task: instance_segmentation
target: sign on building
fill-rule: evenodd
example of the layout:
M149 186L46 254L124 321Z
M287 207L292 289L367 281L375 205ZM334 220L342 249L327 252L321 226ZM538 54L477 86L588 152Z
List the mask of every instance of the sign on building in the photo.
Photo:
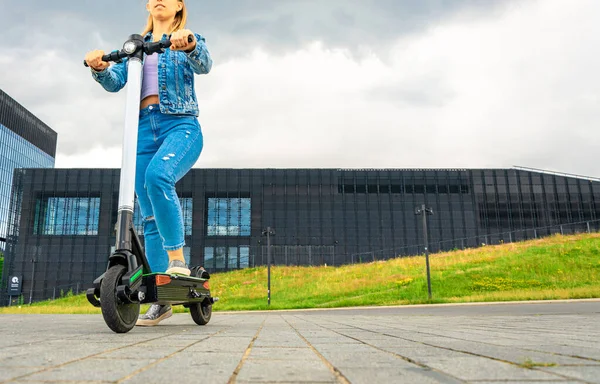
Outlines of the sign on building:
M21 294L22 286L22 277L20 276L11 276L9 279L9 295L12 296L17 296Z

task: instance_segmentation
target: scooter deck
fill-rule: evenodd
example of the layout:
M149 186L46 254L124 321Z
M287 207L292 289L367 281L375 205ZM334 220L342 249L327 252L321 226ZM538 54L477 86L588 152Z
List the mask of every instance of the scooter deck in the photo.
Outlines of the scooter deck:
M154 273L143 275L142 285L146 288L145 297L140 303L153 303L177 305L178 304L191 304L200 303L207 299L211 298L210 293L209 280L203 278L174 274Z

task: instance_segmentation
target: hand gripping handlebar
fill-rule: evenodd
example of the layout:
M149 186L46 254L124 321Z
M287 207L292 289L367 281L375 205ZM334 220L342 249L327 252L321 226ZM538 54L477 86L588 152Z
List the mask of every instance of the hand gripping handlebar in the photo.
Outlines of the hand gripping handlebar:
M123 58L132 56L141 50L148 55L155 53L163 53L165 49L170 47L171 43L170 39L163 40L156 42L144 42L139 39L132 38L134 35L124 44L123 49L114 51L108 54L102 55L102 61L107 62L121 62ZM188 35L188 42L190 43L194 41L193 35ZM83 63L85 67L89 67L86 61L84 59Z

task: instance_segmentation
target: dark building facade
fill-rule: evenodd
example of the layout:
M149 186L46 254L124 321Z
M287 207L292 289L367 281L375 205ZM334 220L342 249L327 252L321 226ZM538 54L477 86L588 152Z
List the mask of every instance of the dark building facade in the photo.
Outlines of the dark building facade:
M7 233L8 218L12 184L13 172L16 168L54 168L57 142L57 133L50 128L4 92L0 89L0 240L0 247L4 248L4 239Z
M557 232L561 224L566 230L597 230L600 214L600 180L520 169L194 169L177 184L184 215L186 240L185 255L191 265L203 265L210 271L220 271L266 264L266 239L262 232L269 226L276 232L270 239L274 264L335 265L421 253L423 241L422 217L415 215L415 209L423 204L433 209L428 228L430 250L435 251L526 239ZM120 170L108 169L20 169L15 171L4 276L22 275L24 295L31 297L33 301L53 297L58 288L83 289L105 270L108 256L115 241L114 225L116 221ZM141 231L140 218L136 211L136 227Z

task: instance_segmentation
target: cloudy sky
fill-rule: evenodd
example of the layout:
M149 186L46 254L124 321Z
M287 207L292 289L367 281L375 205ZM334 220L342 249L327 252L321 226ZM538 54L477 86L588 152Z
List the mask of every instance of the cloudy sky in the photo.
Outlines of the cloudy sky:
M195 167L242 167L466 168L526 166L600 177L598 150L600 136L600 0L187 0L190 13L188 27L205 36L215 64L210 74L195 77L205 148ZM119 168L125 91L113 95L104 91L81 64L86 52L93 49L113 50L120 47L129 34L141 32L147 15L144 0L84 0L70 1L22 0L3 3L0 21L4 31L0 44L0 87L58 132L57 167Z

